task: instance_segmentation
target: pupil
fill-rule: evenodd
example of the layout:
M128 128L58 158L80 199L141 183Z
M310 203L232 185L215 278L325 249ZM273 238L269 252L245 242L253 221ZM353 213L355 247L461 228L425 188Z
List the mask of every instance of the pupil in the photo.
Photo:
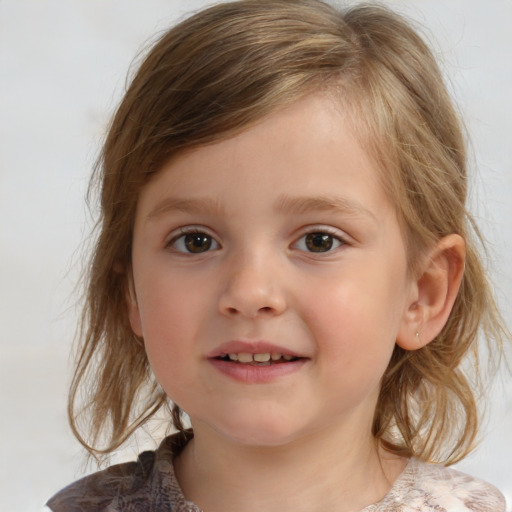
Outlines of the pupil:
M192 233L185 236L185 244L187 248L190 252L197 253L206 251L210 248L211 244L211 239L207 235L199 233Z
M324 252L328 251L332 248L333 242L332 236L328 234L322 233L312 233L307 235L306 240L306 244L309 250L313 252Z

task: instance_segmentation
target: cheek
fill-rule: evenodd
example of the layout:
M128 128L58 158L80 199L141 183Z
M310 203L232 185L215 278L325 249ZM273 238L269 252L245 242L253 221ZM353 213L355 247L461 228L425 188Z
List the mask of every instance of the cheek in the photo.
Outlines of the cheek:
M400 291L400 281L395 279L395 272L388 274L367 268L358 275L354 273L329 284L321 295L310 300L303 308L307 316L306 321L322 354L330 361L341 368L360 368L365 365L385 369L394 346L399 327L403 309L403 295Z
M195 287L179 276L172 273L162 265L154 264L145 272L139 274L136 283L137 297L144 338L149 342L156 338L166 338L170 341L184 329L190 328L195 324L192 320L193 312L197 311L200 298Z
M167 392L167 384L171 382L171 376L179 381L189 371L191 366L182 363L200 357L204 348L200 342L208 338L201 334L201 326L205 323L203 319L211 314L212 300L197 283L192 283L182 276L166 274L153 267L154 271L140 277L137 288L137 293L143 338L150 363L156 376Z
M188 307L186 302L178 299L179 295L175 294L171 288L164 291L153 289L151 294L146 300L142 300L142 318L143 336L146 352L151 369L156 379L170 399L178 403L183 402L183 391L192 387L197 376L193 374L195 366L193 362L197 357L196 348L190 341L196 338L196 328L197 324L191 314L192 308Z

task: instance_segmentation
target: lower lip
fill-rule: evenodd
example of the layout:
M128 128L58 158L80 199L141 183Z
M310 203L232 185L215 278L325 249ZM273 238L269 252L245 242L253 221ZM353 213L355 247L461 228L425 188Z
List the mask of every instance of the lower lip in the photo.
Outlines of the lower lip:
M219 371L223 374L237 381L250 384L267 383L279 378L293 373L299 370L307 361L307 359L301 359L284 363L273 364L265 366L261 366L246 364L242 364L234 362L217 359L209 359L208 361Z

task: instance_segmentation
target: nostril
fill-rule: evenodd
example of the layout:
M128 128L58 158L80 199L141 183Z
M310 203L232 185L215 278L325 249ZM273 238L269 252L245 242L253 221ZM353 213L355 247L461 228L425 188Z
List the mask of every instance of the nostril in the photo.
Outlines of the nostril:
M282 313L286 308L286 302L284 297L279 289L245 285L243 286L239 283L232 284L224 290L219 298L218 306L221 314L226 315L232 318L242 316L249 318L255 318L259 316L268 317Z

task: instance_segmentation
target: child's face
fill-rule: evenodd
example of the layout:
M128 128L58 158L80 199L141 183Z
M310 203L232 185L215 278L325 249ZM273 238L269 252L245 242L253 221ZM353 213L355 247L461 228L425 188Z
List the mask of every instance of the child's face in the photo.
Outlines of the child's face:
M136 217L133 245L134 298L130 299L130 317L135 333L143 336L152 370L167 394L190 415L195 430L210 429L227 438L248 444L276 445L299 439L325 427L347 429L355 435L369 436L381 379L414 296L416 286L408 277L405 248L395 211L380 182L378 169L356 141L338 109L325 97L310 96L233 138L188 152L166 165L141 192Z

